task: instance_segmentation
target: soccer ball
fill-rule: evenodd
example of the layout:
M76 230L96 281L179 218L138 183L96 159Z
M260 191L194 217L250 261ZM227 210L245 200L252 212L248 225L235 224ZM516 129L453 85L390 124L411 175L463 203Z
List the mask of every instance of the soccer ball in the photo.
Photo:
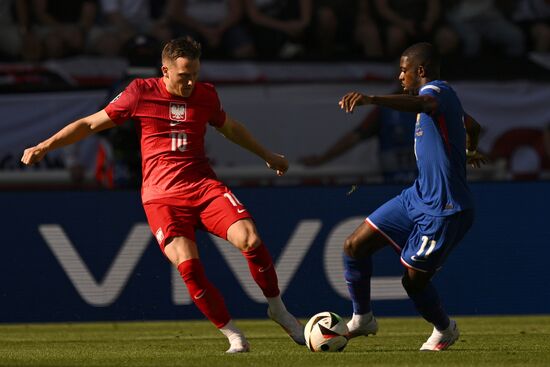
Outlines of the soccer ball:
M310 318L305 327L304 334L307 347L314 352L339 352L343 350L347 344L348 340L346 336L348 333L348 328L346 324L340 316L332 312L321 312Z

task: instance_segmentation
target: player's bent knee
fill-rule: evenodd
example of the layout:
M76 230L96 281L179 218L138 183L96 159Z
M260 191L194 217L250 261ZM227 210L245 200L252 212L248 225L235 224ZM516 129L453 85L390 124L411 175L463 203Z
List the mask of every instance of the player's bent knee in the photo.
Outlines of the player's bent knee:
M376 251L375 243L369 240L364 240L357 236L351 235L345 240L343 248L344 253L348 256L356 259L365 258L371 255Z
M165 245L163 251L165 256L169 259L171 263L177 266L184 261L191 259L198 259L199 255L197 247L194 241L181 237L172 237L166 240Z
M254 233L247 232L239 236L236 236L229 241L241 251L249 251L254 249L258 247L261 243L261 239Z
M262 243L253 222L251 220L245 219L244 220L240 220L231 225L227 232L227 240L237 248L242 251L248 251L253 249L257 247Z
M358 258L360 254L358 250L359 245L350 235L345 241L343 246L343 250L346 255L352 258Z
M409 277L406 273L402 278L402 284L404 288L409 295L418 293L422 291L427 285L429 282L414 280Z

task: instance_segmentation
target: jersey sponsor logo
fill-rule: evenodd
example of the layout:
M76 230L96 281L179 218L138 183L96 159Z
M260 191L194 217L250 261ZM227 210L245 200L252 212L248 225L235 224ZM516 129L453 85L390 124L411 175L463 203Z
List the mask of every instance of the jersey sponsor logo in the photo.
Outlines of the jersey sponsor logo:
M247 210L245 209L237 209L237 211L239 214L244 212Z
M172 121L169 125L173 126L180 122L185 121L186 117L186 104L181 103L177 103L171 102L170 105L170 120ZM176 123L173 122L175 121Z

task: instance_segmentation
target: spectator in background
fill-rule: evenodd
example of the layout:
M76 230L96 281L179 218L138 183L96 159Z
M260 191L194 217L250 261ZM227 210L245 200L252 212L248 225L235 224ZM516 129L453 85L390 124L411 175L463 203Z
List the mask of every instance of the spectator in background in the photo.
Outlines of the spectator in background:
M381 172L386 183L395 183L412 182L416 176L416 163L413 152L414 138L414 131L416 115L412 113L398 111L383 107L375 106L359 125L341 137L321 154L306 156L298 160L306 166L313 167L320 166L345 153L363 141L378 138L378 150Z
M14 0L0 0L0 31L2 35L0 39L0 55L4 56L5 55L13 57L18 56L21 50L22 36L23 31L26 31L27 27L23 24L19 22L19 18L14 17L12 7L15 3L19 11L19 3L27 4L18 0L16 4Z
M0 58L15 59L21 59L27 61L36 61L40 59L41 51L41 45L32 28L31 23L30 9L28 0L0 0L0 33L2 36L0 39Z
M126 51L126 47L137 37L144 37L149 36L156 42L167 42L171 37L171 33L167 25L161 21L157 21L151 17L151 5L149 0L100 0L101 9L100 26L96 27L91 37L92 50L101 55L108 56L117 56L122 54ZM137 43L143 42L138 40Z
M300 56L304 51L306 34L312 19L313 5L312 0L300 0L296 1L284 0L244 0L246 12L252 27L255 44L256 49L260 58L269 59L277 58L284 59L290 59Z
M108 139L100 134L96 134L90 139L83 140L73 145L68 146L63 149L66 167L70 173L72 184L77 187L83 187L91 185L93 187L111 189L115 188L115 178L113 149Z
M345 0L341 1L331 0L315 0L314 14L313 18L314 28L313 36L315 49L310 51L314 55L323 58L342 57L340 56L349 57L355 50L356 46L360 47L364 55L368 58L379 58L383 56L383 50L379 32L376 24L373 18L370 6L370 0Z
M372 58L381 58L384 54L384 50L382 45L382 41L378 26L376 22L373 4L371 0L359 0L359 5L355 29L355 40L361 46L364 56L369 59Z
M550 52L550 0L521 0L515 2L516 6L513 15L513 20L523 29L525 34L529 36L528 40L531 50L538 52Z
M460 37L463 44L463 52L466 57L475 57L480 55L482 48L483 42L487 42L492 45L498 47L507 56L518 57L523 54L525 47L523 34L519 28L508 20L497 7L493 0L459 0L452 2L455 4L450 6L447 15L448 20Z
M84 52L87 42L87 36L95 21L97 13L97 5L96 0L33 0L33 11L39 26L38 29L38 34L41 40L46 58L58 58L75 55Z
M458 48L458 37L452 29L444 24L441 12L441 0L375 0L376 9L381 19L386 39L388 56L393 57L400 55L405 46L413 42L426 41L431 41L436 47L441 55L446 55L452 53Z
M254 45L252 39L243 26L239 24L243 17L243 6L241 0L168 0L165 15L172 25L172 29L177 36L187 35L200 41L205 48L205 55L213 57L229 57L238 59L251 58L255 55Z

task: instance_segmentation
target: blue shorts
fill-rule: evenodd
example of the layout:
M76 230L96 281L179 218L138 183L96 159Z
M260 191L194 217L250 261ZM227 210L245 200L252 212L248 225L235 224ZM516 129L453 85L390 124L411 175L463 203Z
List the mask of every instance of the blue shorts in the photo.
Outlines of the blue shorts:
M383 204L365 220L385 236L400 254L404 266L425 272L433 272L440 268L449 254L464 236L472 225L474 216L474 210L470 209L447 216L433 216L424 214L411 218L401 195L400 195Z

